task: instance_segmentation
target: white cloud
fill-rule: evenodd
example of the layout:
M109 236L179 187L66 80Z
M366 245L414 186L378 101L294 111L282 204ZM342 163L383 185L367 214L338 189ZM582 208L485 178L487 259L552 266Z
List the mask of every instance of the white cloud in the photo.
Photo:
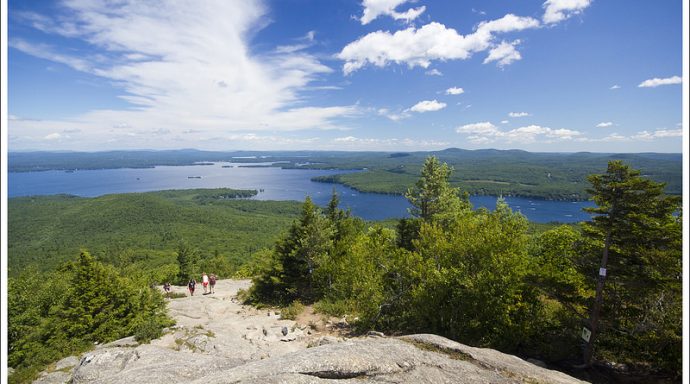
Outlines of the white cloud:
M425 5L417 8L411 8L404 12L398 12L394 10L399 6L410 1L411 0L363 0L362 5L364 8L362 17L360 19L361 25L366 25L375 19L380 16L386 15L398 20L403 20L408 23L420 16L426 9Z
M501 130L490 122L481 122L461 126L457 128L455 132L469 134L468 138L475 143L484 143L500 140L510 142L531 143L537 141L538 138L544 138L548 141L559 140L569 140L581 136L582 132L566 129L554 129L537 125L531 125L506 131Z
M101 77L121 89L121 98L131 104L130 108L119 110L95 110L60 121L12 121L9 128L13 136L22 137L15 146L39 148L40 138L68 129L81 130L80 134L71 138L70 145L93 149L102 148L106 142L109 148L143 148L180 147L173 140L185 131L192 130L199 133L185 135L186 140L198 142L234 131L259 130L282 131L337 128L341 119L359 114L357 106L304 107L305 91L309 84L333 71L315 56L299 50L284 49L260 55L252 54L246 39L267 23L263 6L257 2L243 1L166 2L162 5L132 0L103 4L80 1L65 2L65 11L55 22L43 16L34 17L43 32L69 39L84 50L65 50L28 40L12 39L10 46L25 53L69 66L73 69ZM138 130L111 128L125 121ZM171 132L166 136L157 135L159 127L164 127ZM300 41L310 42L314 37L314 33L307 33Z
M596 125L596 127L601 128L605 128L613 126L613 122L609 122L611 121L607 122L601 122Z
M448 95L459 95L463 93L464 93L464 89L459 87L452 87L450 88L449 88L444 92Z
M425 75L432 76L443 76L443 73L439 71L440 70L433 68L435 69L427 70L425 73Z
M521 55L514 47L519 44L521 40L517 40L509 43L504 41L490 50L489 54L482 63L486 64L493 61L497 61L497 66L502 67L510 64L516 61L521 59Z
M370 33L344 47L335 57L345 61L342 72L349 74L369 64L379 67L383 67L391 63L404 64L411 68L419 66L427 69L433 60L466 60L475 53L499 47L494 41L496 33L504 33L539 27L539 21L530 17L523 17L507 14L503 18L479 23L474 32L466 35L459 34L456 30L436 22L430 23L419 28L412 27L392 33L385 31L378 31ZM515 54L506 56L506 63L515 61ZM501 51L497 51L494 56L498 55Z
M636 134L632 136L632 139L643 140L651 140L660 138L677 137L682 137L682 129L678 129L676 130L657 130L653 132L643 131Z
M350 150L370 150L374 149L379 150L398 150L402 147L412 150L426 150L446 148L451 144L447 141L429 140L424 140L408 138L361 138L353 136L348 136L344 137L339 137L331 140L331 145L325 145L335 149L341 149L346 148Z
M44 137L45 140L58 140L62 138L63 136L59 133L55 133L57 132L49 134Z
M545 10L543 17L544 23L548 24L557 23L580 13L591 4L591 0L548 0L542 5Z
M682 82L682 78L678 76L674 76L669 78L654 78L646 80L639 84L638 87L657 87L662 85L666 85L681 84Z
M499 134L500 132L496 126L489 122L481 122L477 123L467 124L456 128L456 132L461 133L465 133L475 135L490 136L494 136Z
M616 90L621 88L622 87L616 84L615 84L608 89L612 90Z
M509 112L508 115L509 117L516 118L522 117L531 116L531 114L526 112Z
M499 123L503 124L507 124L510 122L507 120L503 120Z
M435 100L427 100L421 101L416 104L409 109L411 111L420 113L436 111L440 110L446 107L447 105L446 103L440 102L434 99Z
M382 108L377 111L379 115L384 116L390 119L390 120L397 121L408 118L411 116L408 112L407 110L403 111L399 113L394 113L385 108Z

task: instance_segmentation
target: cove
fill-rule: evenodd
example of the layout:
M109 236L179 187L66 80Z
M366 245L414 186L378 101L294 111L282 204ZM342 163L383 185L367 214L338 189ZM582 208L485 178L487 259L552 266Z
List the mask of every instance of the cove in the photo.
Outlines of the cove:
M27 172L8 172L8 197L41 195L68 194L85 197L94 197L108 194L157 191L175 189L215 188L254 189L259 191L256 200L291 200L302 201L309 195L317 205L326 206L334 188L338 194L342 208L351 210L354 215L370 220L407 217L410 205L403 196L360 192L342 185L314 182L311 178L355 171L331 170L285 169L274 167L269 163L246 164L220 162L186 166L159 166L152 168L133 169L129 168L90 170ZM595 206L592 202L551 201L516 197L505 197L506 201L514 211L519 211L531 221L540 223L553 222L577 222L590 219L590 215L582 211L583 207ZM495 208L496 196L473 196L469 198L475 208L484 207L491 210Z

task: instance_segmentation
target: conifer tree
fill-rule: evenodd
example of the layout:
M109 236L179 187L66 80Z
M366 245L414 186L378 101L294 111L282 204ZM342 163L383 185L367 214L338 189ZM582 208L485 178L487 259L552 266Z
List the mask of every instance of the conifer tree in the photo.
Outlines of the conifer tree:
M680 314L681 252L681 226L679 217L673 215L680 210L680 197L664 195L664 184L654 182L640 175L640 171L631 169L620 161L610 161L605 174L589 176L592 187L589 191L598 206L585 210L596 215L583 226L584 234L600 252L601 261L598 268L590 264L590 277L595 270L597 277L596 296L592 308L588 326L592 333L584 351L584 364L591 364L595 344L599 339L621 358L621 353L630 353L653 360L656 353L680 356L680 317L671 318ZM664 351L653 351L662 347Z
M413 207L410 211L413 217L418 217L425 221L433 221L446 219L459 211L469 209L470 205L467 194L460 195L459 189L451 187L449 183L449 179L453 169L445 163L441 164L435 156L429 156L424 163L419 180L415 183L414 187L409 188L405 196Z

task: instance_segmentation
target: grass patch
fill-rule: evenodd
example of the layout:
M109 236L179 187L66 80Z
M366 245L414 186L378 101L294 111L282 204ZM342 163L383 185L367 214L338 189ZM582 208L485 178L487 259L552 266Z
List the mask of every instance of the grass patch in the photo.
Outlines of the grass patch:
M281 318L289 320L295 320L299 314L304 311L305 307L298 299L288 306L281 309Z
M417 348L423 350L446 355L451 359L455 360L468 361L474 363L478 363L478 361L469 354L458 350L447 348L442 347L437 345L427 343L416 340L403 339L402 340L411 344Z

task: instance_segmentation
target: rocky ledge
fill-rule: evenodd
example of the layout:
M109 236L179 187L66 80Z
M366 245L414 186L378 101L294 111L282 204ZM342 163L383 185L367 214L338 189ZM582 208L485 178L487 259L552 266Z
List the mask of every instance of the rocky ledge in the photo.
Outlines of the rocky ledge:
M48 371L43 373L36 383L92 383L155 384L196 383L200 384L223 383L497 383L583 383L563 373L543 368L516 357L493 350L470 347L436 335L423 334L398 337L384 337L382 333L372 332L365 337L345 338L333 330L341 323L329 321L320 328L317 319L306 317L295 321L282 319L275 311L261 311L241 305L236 299L237 289L249 287L249 281L220 281L215 295L170 300L169 311L178 323L165 336L141 346L131 337L100 346L78 357L69 357L58 362Z

